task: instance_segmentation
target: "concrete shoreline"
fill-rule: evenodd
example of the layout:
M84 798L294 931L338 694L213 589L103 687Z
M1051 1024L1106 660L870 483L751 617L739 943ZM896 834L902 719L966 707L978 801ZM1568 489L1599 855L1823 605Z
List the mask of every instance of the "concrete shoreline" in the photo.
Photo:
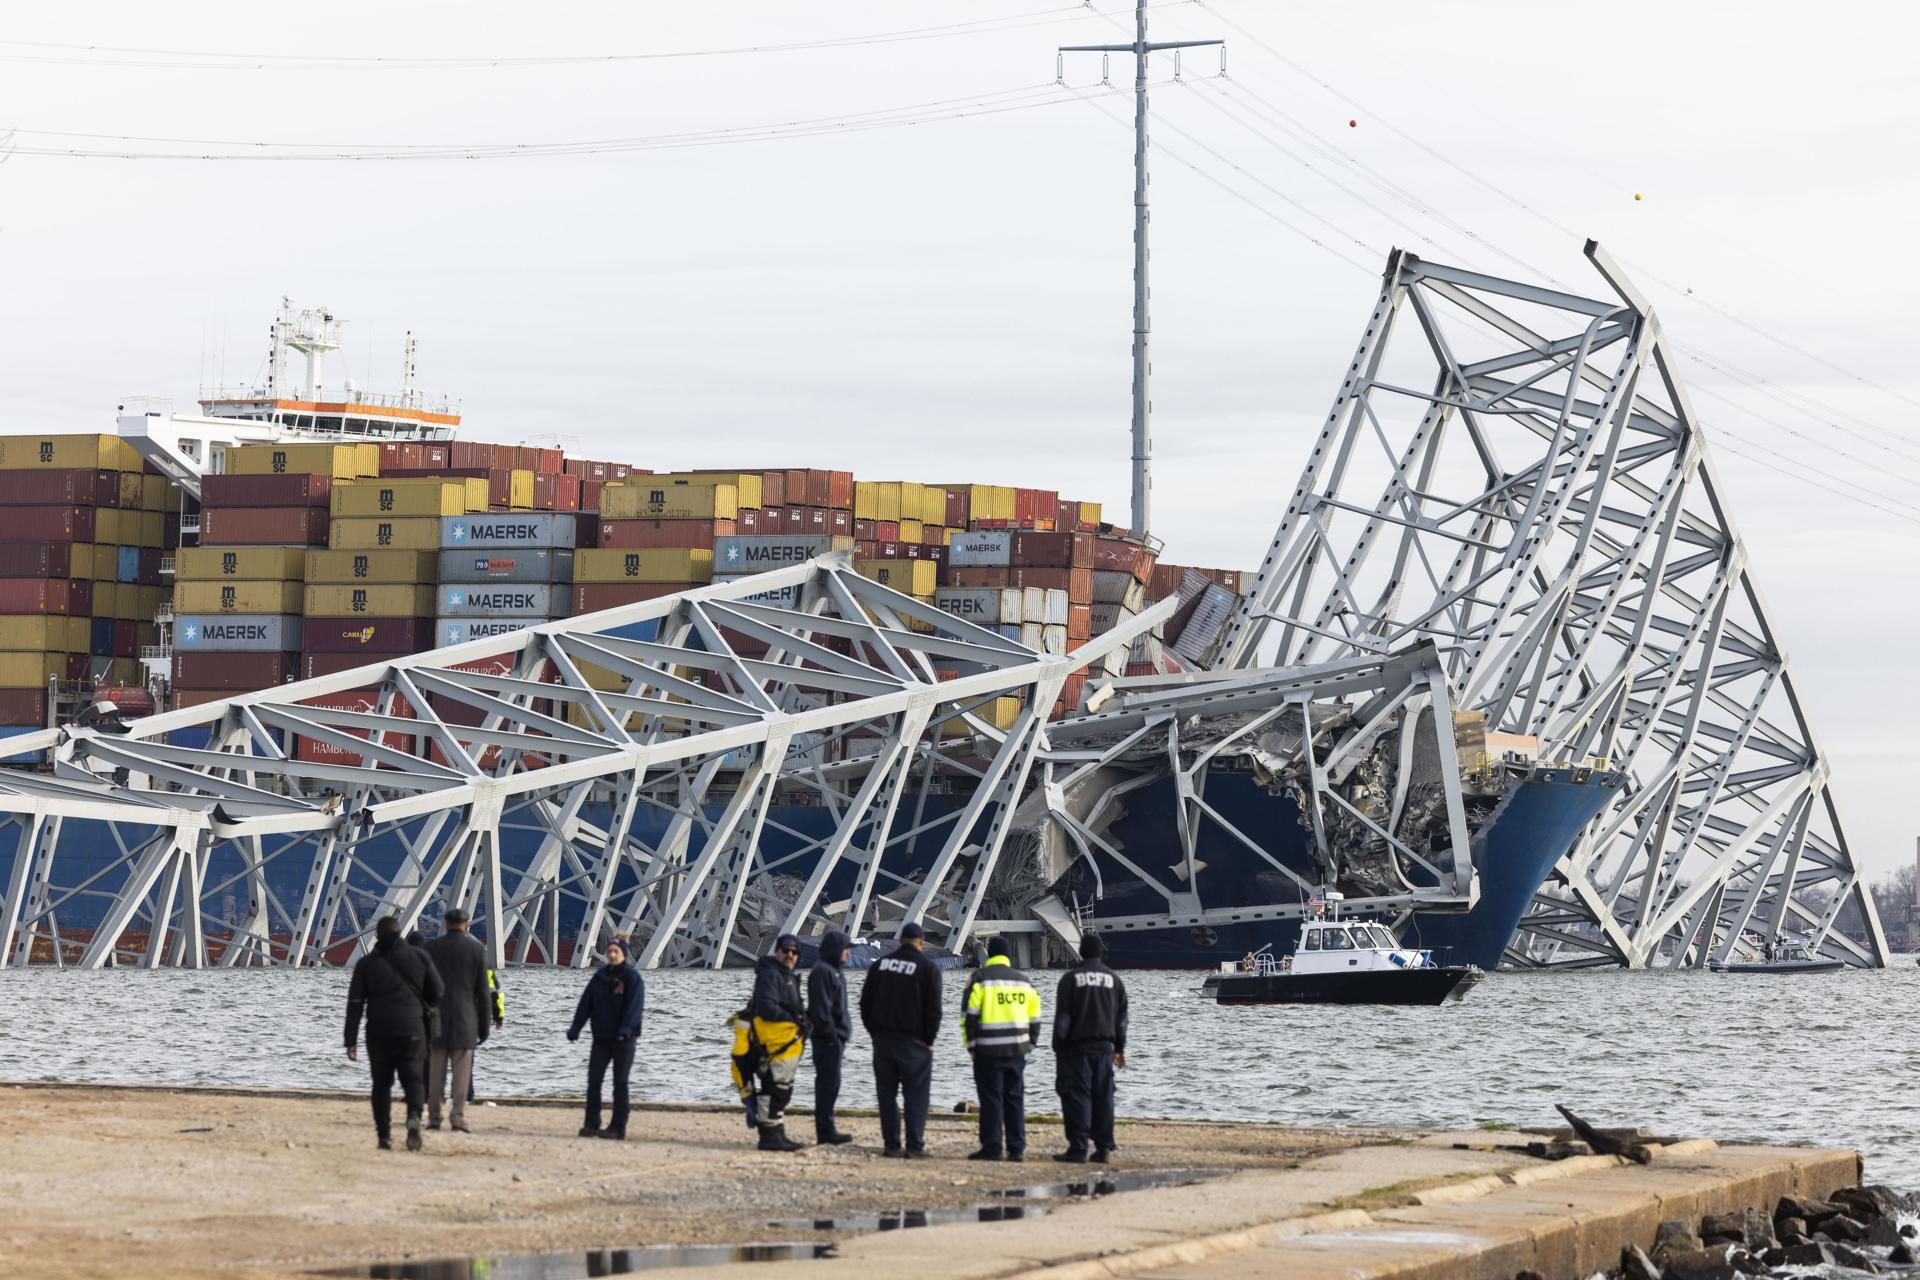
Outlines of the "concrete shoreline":
M638 1108L625 1144L577 1139L574 1102L510 1099L469 1113L475 1134L430 1133L425 1153L376 1153L364 1096L324 1092L25 1084L0 1086L0 1250L10 1275L68 1278L138 1267L141 1275L301 1276L340 1266L682 1244L836 1241L833 1258L753 1263L749 1274L775 1280L903 1273L938 1280L1368 1276L1409 1280L1584 1276L1616 1266L1623 1246L1651 1247L1659 1221L1773 1206L1782 1194L1820 1198L1861 1181L1859 1156L1846 1150L1718 1145L1703 1138L1656 1148L1645 1165L1591 1155L1549 1161L1526 1154L1530 1134L1122 1121L1118 1173L1160 1174L1175 1183L1071 1202L1004 1200L1006 1191L1097 1178L1102 1171L1046 1159L1061 1144L1057 1124L1034 1122L1027 1165L975 1164L960 1159L974 1144L970 1117L935 1114L926 1163L879 1160L874 1122L853 1119L858 1145L775 1157L755 1152L736 1108L656 1104ZM970 1219L913 1229L859 1232L859 1219L905 1208ZM985 1203L1039 1204L1046 1216L981 1222L971 1210ZM711 1275L713 1267L647 1269L649 1277Z

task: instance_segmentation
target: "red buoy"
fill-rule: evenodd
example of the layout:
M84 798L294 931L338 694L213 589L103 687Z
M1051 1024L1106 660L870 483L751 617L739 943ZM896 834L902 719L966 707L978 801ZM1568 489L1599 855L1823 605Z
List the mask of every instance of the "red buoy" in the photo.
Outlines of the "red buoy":
M1357 119L1350 119L1349 124L1350 128L1353 127L1357 127Z

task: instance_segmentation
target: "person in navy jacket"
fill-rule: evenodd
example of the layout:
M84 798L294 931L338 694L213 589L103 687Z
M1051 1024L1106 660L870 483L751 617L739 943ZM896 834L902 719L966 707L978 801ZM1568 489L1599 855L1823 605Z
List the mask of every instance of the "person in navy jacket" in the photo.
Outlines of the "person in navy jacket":
M637 969L629 962L629 949L625 937L615 937L606 948L606 964L593 974L581 996L567 1035L569 1041L578 1041L582 1028L592 1024L585 1120L578 1136L624 1140L629 1110L629 1077L644 1016L644 983ZM603 1129L600 1124L604 1078L610 1065L614 1074L611 1124Z

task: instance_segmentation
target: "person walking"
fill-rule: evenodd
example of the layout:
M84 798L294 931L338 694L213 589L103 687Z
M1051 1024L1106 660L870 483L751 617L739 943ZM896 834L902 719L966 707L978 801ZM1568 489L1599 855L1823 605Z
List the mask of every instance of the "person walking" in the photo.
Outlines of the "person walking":
M492 1030L499 1031L504 1025L504 1014L505 1010L504 995L499 985L496 971L489 967L485 973L491 1000ZM468 1104L476 1103L476 1094L474 1076L470 1073L466 1097Z
M932 1050L941 1019L941 978L937 967L923 955L924 933L919 925L910 921L900 928L898 948L875 962L862 985L860 1004L862 1022L873 1041L873 1058L885 1157L926 1158L925 1127L930 1101ZM904 1146L902 1142L902 1099L904 1103Z
M789 1152L802 1149L805 1144L787 1138L783 1114L792 1097L793 1085L810 1027L796 970L799 954L799 939L789 933L777 939L774 950L757 963L754 986L747 1011L754 1035L763 1049L755 1075L760 1100L756 1110L759 1150Z
M1097 934L1084 934L1078 951L1083 962L1066 972L1059 983L1051 1041L1056 1055L1056 1087L1060 1097L1068 1150L1052 1157L1063 1163L1107 1163L1114 1149L1115 1068L1124 1069L1128 1015L1127 992L1119 976L1102 962L1104 947Z
M397 918L388 915L377 922L374 947L355 964L349 987L345 1026L346 1057L357 1061L360 1030L364 1016L371 1081L370 1100L380 1149L391 1149L391 1091L396 1075L401 1085L406 1109L407 1150L421 1150L422 1068L433 1013L445 990L440 977L425 953L404 943Z
M591 1024L592 1035L588 1073L588 1089L584 1121L579 1137L624 1140L629 1113L629 1079L637 1038L641 1032L644 1014L644 983L638 971L630 964L627 939L617 936L606 945L606 963L592 974L579 1001L566 1039L577 1042L582 1028ZM612 1124L601 1128L603 1087L609 1066L613 1073Z
M979 1148L968 1156L969 1160L1023 1162L1025 1146L1024 1075L1027 1056L1038 1043L1042 1018L1040 995L1023 972L1012 967L1008 942L997 935L988 942L985 963L971 975L962 998L962 1039L970 1056L979 1105Z
M487 1040L491 1029L491 995L487 979L489 970L485 947L469 933L469 916L462 908L450 907L444 914L445 932L422 947L442 979L448 995L442 1006L440 1033L431 1048L428 1076L428 1129L439 1130L444 1114L454 1132L470 1133L465 1116L476 1048ZM453 1098L448 1106L449 1073Z
M808 1002L812 1027L811 1040L814 1058L815 1093L814 1112L817 1143L824 1145L840 1145L852 1142L852 1136L838 1130L834 1113L841 1085L844 1054L853 1032L842 965L850 944L845 932L828 930L821 939L818 957L808 976Z

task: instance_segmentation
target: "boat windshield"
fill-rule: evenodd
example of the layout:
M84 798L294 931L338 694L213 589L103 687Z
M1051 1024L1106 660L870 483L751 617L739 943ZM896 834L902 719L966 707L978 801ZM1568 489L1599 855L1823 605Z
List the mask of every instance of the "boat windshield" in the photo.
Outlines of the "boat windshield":
M1350 950L1356 947L1347 929L1330 929L1325 932L1325 941L1323 945L1327 949L1337 949Z
M1385 927L1378 925L1369 926L1368 932L1374 947L1388 950L1397 949L1397 944L1390 932Z
M1309 928L1304 932L1303 939L1300 945L1301 950L1317 950L1321 949L1320 932L1317 928Z

